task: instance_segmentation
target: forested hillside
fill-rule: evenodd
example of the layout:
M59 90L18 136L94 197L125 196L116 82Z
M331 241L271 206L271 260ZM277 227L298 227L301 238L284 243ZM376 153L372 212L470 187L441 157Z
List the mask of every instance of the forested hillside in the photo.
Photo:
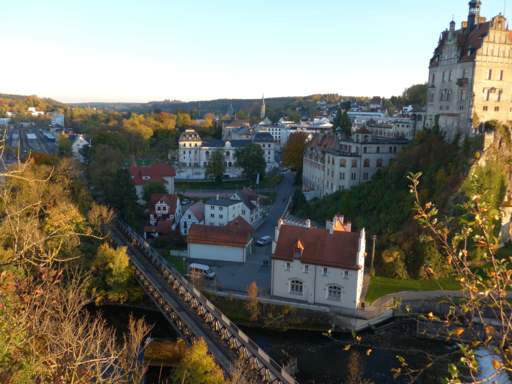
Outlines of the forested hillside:
M376 264L379 273L397 278L414 277L442 276L449 273L449 267L437 251L433 243L425 238L422 231L415 221L413 215L413 199L410 193L408 174L421 172L420 196L423 202L431 201L436 204L444 215L451 216L456 214L463 217L461 202L470 197L475 188L485 193L494 208L499 208L503 200L507 181L505 177L508 161L506 156L494 157L482 166L474 164L481 155L480 149L481 145L477 139L465 140L462 145L446 142L440 134L428 131L420 133L413 144L400 153L391 166L378 173L371 182L356 187L349 191L341 191L325 198L308 203L304 201L302 194L296 193L294 200L294 214L304 217L308 217L318 222L322 222L337 213L341 213L349 217L358 228L366 228L370 236L374 234L378 235ZM501 127L498 137L509 137L508 128ZM497 130L497 126L489 127Z
M27 109L30 107L34 107L38 110L46 112L55 111L63 111L65 107L64 104L48 98L40 98L36 96L26 96L14 95L0 94L0 117L4 117L7 112L13 112L22 117L28 118L27 113Z

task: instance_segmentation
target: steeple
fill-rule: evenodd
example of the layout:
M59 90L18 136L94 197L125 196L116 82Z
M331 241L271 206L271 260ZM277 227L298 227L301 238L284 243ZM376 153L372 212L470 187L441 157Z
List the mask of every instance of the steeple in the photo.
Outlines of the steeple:
M264 95L263 93L262 99L262 103L261 107L260 116L261 120L264 120L266 115L266 107L265 102Z
M481 1L479 0L470 0L469 4L468 27L471 31L475 26L479 24L480 16Z

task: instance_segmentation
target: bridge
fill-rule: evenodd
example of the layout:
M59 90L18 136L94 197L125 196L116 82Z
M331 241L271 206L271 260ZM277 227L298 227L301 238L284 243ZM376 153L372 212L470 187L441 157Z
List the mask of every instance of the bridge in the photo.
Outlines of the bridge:
M127 246L129 255L138 280L145 291L180 336L189 343L198 338L203 338L207 344L210 352L226 373L231 372L236 362L241 361L261 383L270 384L298 384L292 376L268 355L217 308L198 290L176 270L167 264L157 252L137 233L127 225L118 219L112 227L113 239L120 245Z

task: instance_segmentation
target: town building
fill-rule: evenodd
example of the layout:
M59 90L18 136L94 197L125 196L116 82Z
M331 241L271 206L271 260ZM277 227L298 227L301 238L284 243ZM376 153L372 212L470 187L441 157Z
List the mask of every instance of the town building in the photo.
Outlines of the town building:
M238 217L242 215L242 211L245 205L241 200L226 199L222 199L217 196L217 198L209 200L205 202L205 225L212 226L225 226L232 221Z
M44 111L40 111L35 107L29 107L27 110L27 112L33 117L37 117L42 116L46 113Z
M326 229L312 227L309 219L304 226L289 223L281 219L277 226L273 246L271 277L271 295L279 297L309 303L354 310L360 308L364 276L366 238L364 229L359 232L351 232L351 226L341 217L335 217L332 222L328 222Z
M245 188L242 190L234 193L231 197L232 200L238 201L242 202L241 212L241 216L250 224L254 227L260 223L263 218L263 207L262 209L260 198L258 194L252 190L247 188Z
M387 118L379 121L369 120L363 125L373 136L387 138L404 138L410 140L414 139L417 129L417 125L415 119L405 118ZM355 132L359 129L357 125L353 125L353 132Z
M150 235L154 236L167 235L175 230L180 221L181 215L181 207L179 197L176 195L160 194L152 194L148 203L149 225L144 227L144 233L146 237Z
M234 119L236 120L224 121L222 123L222 136L223 140L236 139L240 139L239 135L243 132L247 132L248 134L252 134L250 122L248 121Z
M238 217L226 226L222 227L196 224L192 225L187 236L188 250L188 258L193 259L234 262L237 263L245 263L247 259L251 254L253 241L252 236L253 231L251 226L242 218Z
M52 112L51 115L51 123L53 127L59 127L64 128L65 126L65 115L62 113L56 112Z
M176 170L171 166L164 163L156 163L149 166L139 166L133 163L130 167L129 170L131 181L135 188L139 203L144 203L144 185L153 182L159 182L163 184L168 194L174 194L175 188L175 184Z
M201 202L197 202L188 207L185 211L180 220L180 231L181 235L186 236L188 233L192 225L197 224L205 224L205 205Z
M253 144L259 145L263 150L268 172L278 166L275 155L277 145L271 135L267 133L255 133L250 139L242 140L230 140L208 139L203 140L195 130L191 129L187 129L179 138L179 154L178 158L179 168L178 172L181 178L191 178L204 179L206 170L212 154L216 151L222 151L224 156L224 162L226 169L225 174L231 177L240 177L242 173L241 169L237 167L235 154L237 150Z
M462 22L460 29L456 29L456 21L451 21L448 29L442 32L429 66L427 114L427 125L432 128L436 123L449 139L458 135L473 135L479 132L479 123L494 120L505 122L512 120L512 35L507 23L507 19L501 14L488 21L480 15L481 7L481 0L470 0L469 5L469 12L467 20Z
M318 197L323 197L341 190L346 190L370 180L378 170L388 166L396 156L410 141L401 137L381 137L373 135L367 128L361 128L349 138L342 136L326 135L313 138L305 150L303 164L303 192L307 199Z

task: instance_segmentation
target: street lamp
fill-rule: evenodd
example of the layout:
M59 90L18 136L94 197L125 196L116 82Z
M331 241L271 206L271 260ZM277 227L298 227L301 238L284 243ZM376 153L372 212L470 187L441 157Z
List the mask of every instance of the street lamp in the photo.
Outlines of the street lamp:
M374 264L375 253L376 245L376 241L377 237L378 236L374 235L372 237L372 250L371 261L371 265L370 272L371 276L373 276L375 275Z

